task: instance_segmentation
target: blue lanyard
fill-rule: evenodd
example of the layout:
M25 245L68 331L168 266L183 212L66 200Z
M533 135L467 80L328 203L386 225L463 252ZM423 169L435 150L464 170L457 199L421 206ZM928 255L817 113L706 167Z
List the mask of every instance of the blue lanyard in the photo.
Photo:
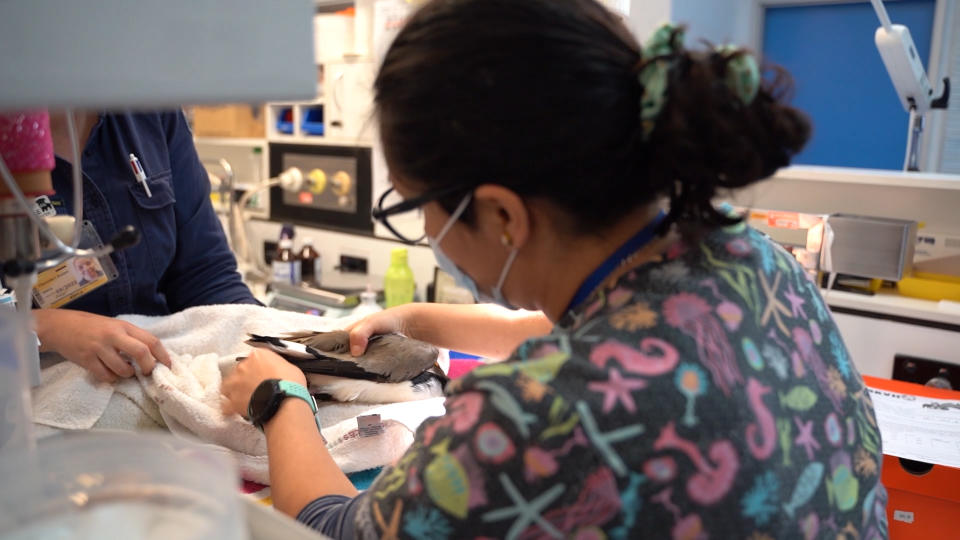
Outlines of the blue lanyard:
M608 277L612 274L625 259L645 246L654 239L658 228L666 214L661 211L645 228L629 239L588 276L577 291L566 311L568 312L588 299L589 295Z

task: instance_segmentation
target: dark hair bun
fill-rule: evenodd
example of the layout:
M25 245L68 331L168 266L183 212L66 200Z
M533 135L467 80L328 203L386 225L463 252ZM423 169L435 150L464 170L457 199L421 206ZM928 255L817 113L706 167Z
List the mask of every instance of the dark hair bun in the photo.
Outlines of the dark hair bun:
M730 218L715 209L712 202L720 190L741 188L773 175L777 169L788 165L792 157L801 150L809 138L812 129L805 114L784 103L792 88L790 76L780 68L770 68L755 99L746 105L726 83L728 64L737 54L751 54L744 49L729 55L713 50L706 52L685 51L677 61L671 76L667 101L649 141L641 146L639 158L647 180L658 184L671 199L671 221L714 225L729 224Z
M434 189L463 185L465 189L438 201L451 213L469 188L486 182L502 185L525 197L549 200L571 218L556 221L576 232L600 232L643 206L669 195L672 201L671 219L683 224L714 225L728 221L710 206L719 189L743 187L771 175L802 147L811 130L805 116L783 103L789 80L780 73L765 84L748 106L723 83L730 53L681 51L671 71L666 103L647 138L640 121L642 88L636 72L642 57L640 46L620 20L594 0L431 0L410 18L389 49L375 82L375 102L387 162L395 176ZM471 220L470 207L462 219Z

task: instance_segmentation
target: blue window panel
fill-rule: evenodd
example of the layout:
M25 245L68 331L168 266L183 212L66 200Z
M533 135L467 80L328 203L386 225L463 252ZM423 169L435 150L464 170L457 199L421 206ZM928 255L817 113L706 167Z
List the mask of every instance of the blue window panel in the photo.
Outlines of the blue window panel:
M874 34L880 24L870 2L765 8L763 52L766 61L783 66L793 75L795 86L793 104L811 116L814 127L813 137L803 152L795 158L794 163L802 164L891 169L902 169L906 146L909 114L902 107L875 45ZM935 9L935 0L900 0L884 2L893 22L908 26L924 65L928 65ZM935 93L941 85L935 83Z

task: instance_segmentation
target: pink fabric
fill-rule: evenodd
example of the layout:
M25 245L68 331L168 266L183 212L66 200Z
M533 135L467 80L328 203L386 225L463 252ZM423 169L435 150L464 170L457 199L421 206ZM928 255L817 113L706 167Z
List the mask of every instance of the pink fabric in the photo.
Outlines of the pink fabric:
M49 125L49 117L46 110L34 110L0 114L0 155L12 173L51 170L55 167L53 145Z
M464 375L483 364L479 360L465 359L457 359L451 358L448 373L449 378L454 379Z

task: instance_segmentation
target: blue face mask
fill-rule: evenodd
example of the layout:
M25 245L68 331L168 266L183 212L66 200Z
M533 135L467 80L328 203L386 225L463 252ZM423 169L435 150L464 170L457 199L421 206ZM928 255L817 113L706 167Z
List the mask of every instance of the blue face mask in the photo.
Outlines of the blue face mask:
M470 192L460 203L435 239L430 237L428 240L440 268L454 278L457 284L471 292L475 299L483 303L494 303L509 309L518 309L509 303L502 293L502 287L517 254L517 250L513 249L510 253L501 272L497 285L492 290L490 295L480 293L475 281L458 267L441 249L440 245L443 239L465 210L472 197Z

